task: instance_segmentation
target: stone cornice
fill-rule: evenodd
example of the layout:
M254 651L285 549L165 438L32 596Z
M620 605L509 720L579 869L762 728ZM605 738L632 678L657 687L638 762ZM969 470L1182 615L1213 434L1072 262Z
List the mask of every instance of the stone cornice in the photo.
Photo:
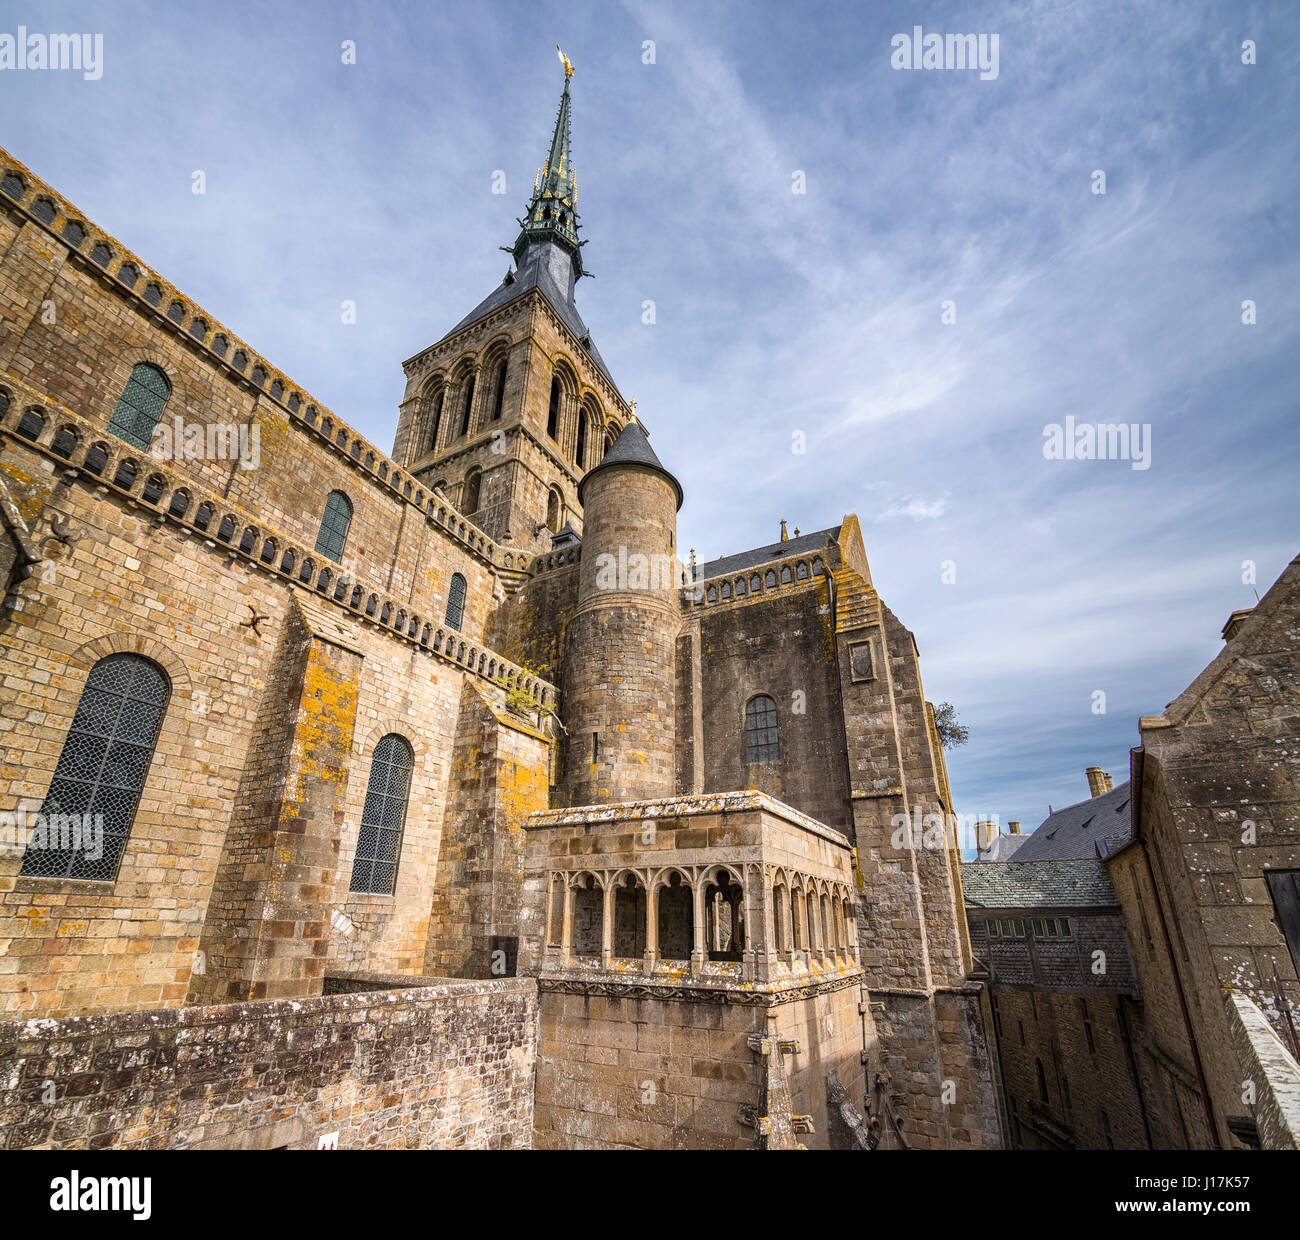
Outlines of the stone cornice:
M638 820L657 821L695 816L762 811L846 849L851 847L849 840L841 833L762 792L747 790L731 792L682 796L655 800L616 803L537 812L529 816L524 823L525 830L568 826L597 826Z
M243 389L282 408L292 424L309 427L329 422L331 446L338 449L337 436L342 431L347 447L343 455L368 463L368 472L397 499L423 509L429 498L426 488L407 473L396 461L365 439L304 388L294 382L110 234L97 225L4 148L0 146L0 176L18 175L24 183L23 193L16 198L6 194L0 197L0 208L16 212L66 250L71 261L132 305L156 329L166 331L200 354L219 372ZM45 221L32 212L40 200L48 201L54 214ZM80 242L63 234L72 224L84 230ZM485 545L484 552L490 559L496 543L476 530ZM101 262L94 257L103 246L108 256Z

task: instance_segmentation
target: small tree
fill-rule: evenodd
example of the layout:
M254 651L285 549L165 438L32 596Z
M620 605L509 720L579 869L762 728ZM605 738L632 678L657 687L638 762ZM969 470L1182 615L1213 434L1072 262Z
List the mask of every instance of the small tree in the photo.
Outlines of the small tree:
M934 707L936 729L941 746L945 749L949 749L966 744L969 738L969 730L958 721L954 707L951 703L943 702Z

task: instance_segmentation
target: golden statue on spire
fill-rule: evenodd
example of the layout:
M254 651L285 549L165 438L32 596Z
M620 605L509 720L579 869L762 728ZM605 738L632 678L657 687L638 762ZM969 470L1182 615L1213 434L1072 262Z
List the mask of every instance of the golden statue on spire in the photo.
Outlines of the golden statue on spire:
M566 80L572 78L574 71L573 65L562 51L558 42L556 46L557 53L563 63L565 72Z

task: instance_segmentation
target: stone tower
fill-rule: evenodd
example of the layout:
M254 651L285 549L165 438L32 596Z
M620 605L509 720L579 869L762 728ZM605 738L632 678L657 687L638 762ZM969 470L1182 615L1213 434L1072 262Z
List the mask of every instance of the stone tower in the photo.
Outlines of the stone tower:
M574 304L574 287L584 275L577 208L577 179L571 156L569 81L566 77L550 148L537 175L516 242L508 249L515 262L496 289L436 343L404 363L407 380L392 455L424 484L443 493L452 506L505 548L522 552L521 561L550 549L550 539L568 521L582 531L578 487L586 471L598 463L632 417Z
M644 800L674 796L675 645L679 618L678 586L682 580L675 552L676 515L684 497L679 483L661 464L640 424L632 421L606 455L583 479L578 494L586 517L576 608L566 633L564 696L570 728L565 780L570 805Z

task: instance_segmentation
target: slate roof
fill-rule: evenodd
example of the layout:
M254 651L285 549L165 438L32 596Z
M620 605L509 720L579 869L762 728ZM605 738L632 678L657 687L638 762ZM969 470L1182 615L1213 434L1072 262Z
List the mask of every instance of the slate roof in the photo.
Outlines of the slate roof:
M978 858L979 862L1004 862L1010 860L1031 836L1026 835L1005 833L997 836L986 849L981 851Z
M589 331L573 303L559 287L547 266L542 263L526 263L521 270L515 272L513 282L501 284L446 334L451 335L534 288L539 290L569 329L577 338L588 342L585 348L588 355L618 392L618 387L590 337Z
M733 555L719 558L696 566L694 581L700 581L736 573L774 560L801 553L814 553L823 549L827 541L837 539L841 528L837 526L812 533L800 535L787 540Z
M1108 792L1050 814L1016 851L1016 860L1021 861L1097 857L1099 846L1103 857L1129 841L1131 831L1130 810L1130 785L1128 781Z
M1094 858L1030 862L1018 860L999 863L964 863L960 869L965 905L970 908L997 909L1049 909L1118 906L1119 902L1104 865L1100 860Z
M650 444L646 433L639 422L633 421L626 426L598 464L589 469L579 484L578 491L579 502L582 502L584 489L591 477L607 467L620 464L635 464L656 470L670 480L677 491L677 505L680 510L683 499L683 493L679 482L662 464Z

